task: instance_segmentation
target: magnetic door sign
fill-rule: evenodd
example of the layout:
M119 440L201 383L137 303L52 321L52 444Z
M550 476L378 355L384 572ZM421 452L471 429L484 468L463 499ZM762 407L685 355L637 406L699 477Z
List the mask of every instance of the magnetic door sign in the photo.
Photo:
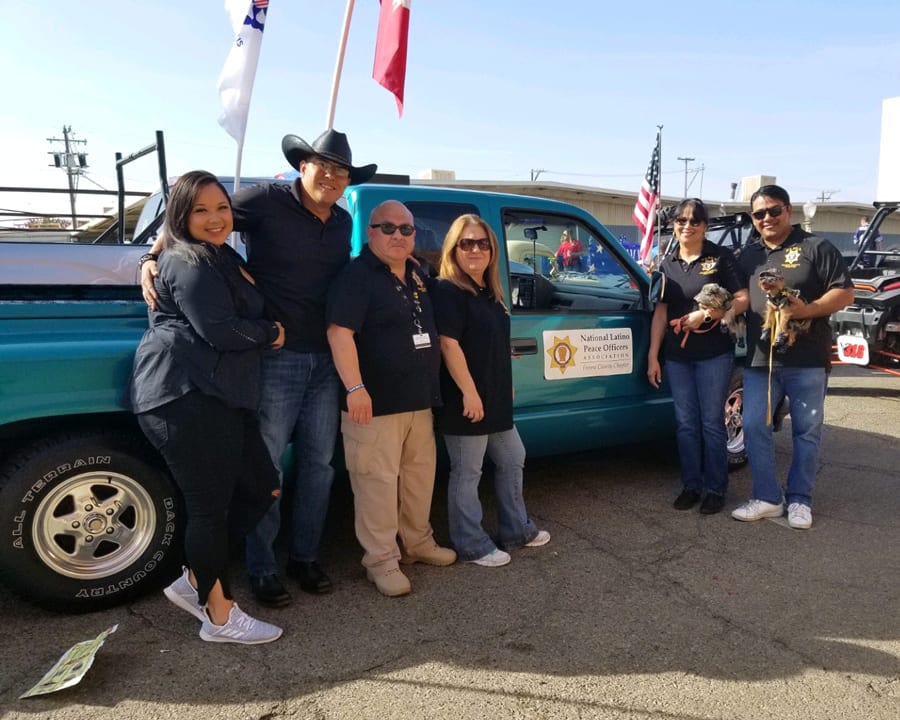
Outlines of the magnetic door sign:
M602 329L593 328L543 332L544 360L544 378L548 380L561 380L586 377L630 374L633 369L633 341L631 327Z

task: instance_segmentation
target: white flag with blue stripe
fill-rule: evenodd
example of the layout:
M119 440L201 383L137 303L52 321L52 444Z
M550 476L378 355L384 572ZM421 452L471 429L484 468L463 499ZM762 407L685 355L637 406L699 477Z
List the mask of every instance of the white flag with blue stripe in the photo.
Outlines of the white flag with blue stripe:
M235 38L218 81L218 87L223 109L219 123L239 144L243 145L252 90L258 62L269 0L225 0L225 6L233 27Z

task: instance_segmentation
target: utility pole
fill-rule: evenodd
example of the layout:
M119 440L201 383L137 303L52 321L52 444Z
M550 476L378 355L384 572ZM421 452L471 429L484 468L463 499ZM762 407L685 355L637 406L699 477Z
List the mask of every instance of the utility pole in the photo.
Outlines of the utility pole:
M532 169L531 172L531 182L536 182L539 177L541 173L545 172L545 170L543 169Z
M820 194L817 199L821 203L829 201L834 194L840 192L840 190L822 190Z
M64 152L52 150L47 152L53 157L53 163L49 166L60 168L66 172L69 190L72 230L77 230L76 202L75 197L79 178L88 166L87 161L87 153L74 151L78 145L86 145L86 140L75 140L70 126L62 126L63 138L46 138L51 143L64 143Z
M683 197L687 199L688 183L688 163L693 161L696 159L692 157L678 157L677 160L685 162L684 177L684 193Z

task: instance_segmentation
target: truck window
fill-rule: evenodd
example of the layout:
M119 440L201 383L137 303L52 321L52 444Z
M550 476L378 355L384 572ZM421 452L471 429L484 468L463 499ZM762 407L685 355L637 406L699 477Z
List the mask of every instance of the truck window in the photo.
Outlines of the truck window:
M415 220L416 236L414 255L421 261L427 262L427 270L435 276L439 270L441 253L444 239L451 224L458 217L465 214L479 214L476 206L466 203L408 201L404 203L413 215Z
M528 213L520 211L506 211L504 215L504 231L510 266L511 305L513 312L543 311L580 313L632 309L640 305L639 284L623 261L625 252L618 244L577 218L541 213Z

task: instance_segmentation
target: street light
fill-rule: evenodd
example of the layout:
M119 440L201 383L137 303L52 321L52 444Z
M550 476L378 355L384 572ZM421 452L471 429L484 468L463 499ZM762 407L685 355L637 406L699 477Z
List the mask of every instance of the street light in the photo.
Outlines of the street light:
M803 229L808 232L812 232L812 222L817 210L817 204L811 201L807 201L803 206L804 220L802 226Z

